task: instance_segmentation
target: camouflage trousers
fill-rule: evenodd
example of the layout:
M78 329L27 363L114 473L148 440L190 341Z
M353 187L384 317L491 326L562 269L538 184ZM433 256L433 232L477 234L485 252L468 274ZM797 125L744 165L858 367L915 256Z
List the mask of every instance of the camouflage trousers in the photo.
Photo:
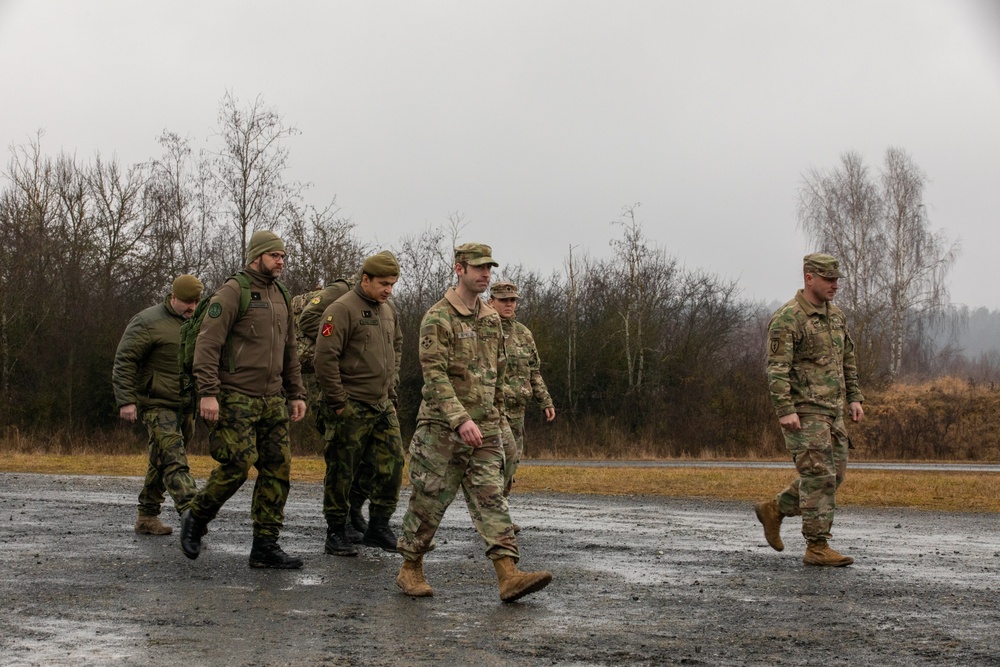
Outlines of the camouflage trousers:
M326 441L326 419L327 409L318 380L314 372L302 372L302 378L307 394L308 413L312 416L316 429L321 437ZM360 510L371 494L375 473L367 460L362 459L357 473L352 484L349 496L350 507Z
M800 476L776 497L778 508L784 516L802 515L802 534L809 543L830 539L836 506L835 495L846 474L849 443L842 415L835 418L818 415L800 415L802 430L795 432L784 430L786 447L792 456Z
M196 483L190 472L186 455L186 444L192 438L194 422L190 416L183 417L178 411L165 408L149 408L142 411L141 418L147 430L149 461L144 483L138 498L138 514L148 516L158 516L165 498L165 493L169 492L178 513L184 512L197 491Z
M325 429L324 457L326 465L323 510L328 526L337 527L345 524L353 502L352 489L358 485L359 471L362 467L375 474L367 476L365 486L370 492L369 519L388 521L395 511L398 501L404 461L399 421L392 403L387 399L382 405L372 405L348 399L340 415L326 405L322 406Z
M246 481L251 467L256 468L257 477L252 496L251 513L254 537L277 539L283 523L285 503L288 497L291 459L287 403L283 396L256 398L223 388L218 397L220 409L218 421L210 427L210 453L219 466L213 470L204 488L192 500L190 506L193 515L205 523L214 519L221 507Z
M509 497L514 482L516 471L520 461L520 455L523 438L523 415L518 423L520 428L521 438L519 439L515 430L515 422L509 415L501 420L502 431L501 435L504 453L504 465L503 469L504 485L504 496Z
M418 425L410 445L411 458L409 463L411 494L403 520L402 533L397 546L405 558L414 560L435 548L434 535L448 507L462 488L473 524L486 543L486 555L493 560L508 556L519 559L519 552L503 490L504 449L501 436L486 437L478 448L465 444L457 433L444 425Z

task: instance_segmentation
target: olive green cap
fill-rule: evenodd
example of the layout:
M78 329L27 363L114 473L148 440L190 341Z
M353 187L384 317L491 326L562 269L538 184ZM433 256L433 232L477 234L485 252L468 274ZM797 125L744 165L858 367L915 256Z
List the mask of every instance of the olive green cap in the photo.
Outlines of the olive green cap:
M809 273L830 279L843 277L839 270L839 264L837 259L830 255L821 253L812 253L805 256L803 262L803 268L804 272Z
M393 254L389 250L385 250L366 259L362 268L362 272L370 276L374 277L399 276L399 265Z
M456 263L465 262L473 266L480 266L485 265L498 266L498 263L491 256L492 250L490 246L478 243L466 243L455 248L455 259Z
M187 274L179 275L173 282L172 287L172 294L174 298L184 302L192 302L200 299L203 289L203 285L201 281L193 275Z
M263 254L278 251L285 252L285 246L281 238L271 231L265 230L259 230L254 232L248 245L247 254L247 261L252 262L258 258Z

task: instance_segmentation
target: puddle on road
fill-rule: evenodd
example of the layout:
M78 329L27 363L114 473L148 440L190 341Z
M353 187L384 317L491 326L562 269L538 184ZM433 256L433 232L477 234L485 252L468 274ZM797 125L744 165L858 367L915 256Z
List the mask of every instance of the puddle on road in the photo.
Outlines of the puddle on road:
M142 642L142 631L132 627L124 628L101 622L33 617L25 617L24 621L31 624L22 627L8 636L3 663L6 667L22 667L42 665L51 666L90 664L110 665L127 662L133 664L141 661L146 652L137 646Z

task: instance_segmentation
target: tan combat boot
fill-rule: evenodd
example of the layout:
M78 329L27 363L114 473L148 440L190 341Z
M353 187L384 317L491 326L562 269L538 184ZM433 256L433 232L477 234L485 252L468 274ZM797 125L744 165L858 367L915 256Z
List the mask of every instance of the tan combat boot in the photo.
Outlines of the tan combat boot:
M422 556L415 560L404 559L401 569L396 578L397 586L407 595L413 597L426 597L433 596L433 591L424 576L422 568L423 560Z
M775 500L759 503L754 506L755 512L758 519L763 526L765 539L772 548L777 551L782 551L784 547L780 534L780 529L781 523L784 518L779 509Z
M163 524L157 516L143 515L139 514L134 529L135 533L149 535L168 535L172 533L172 528Z
M852 564L855 560L850 557L842 555L830 547L826 541L809 542L803 561L804 564L809 565L838 567Z
M519 571L513 558L508 556L493 561L499 582L500 594L502 602L512 602L526 595L539 591L548 585L552 579L552 573L545 571L528 573Z

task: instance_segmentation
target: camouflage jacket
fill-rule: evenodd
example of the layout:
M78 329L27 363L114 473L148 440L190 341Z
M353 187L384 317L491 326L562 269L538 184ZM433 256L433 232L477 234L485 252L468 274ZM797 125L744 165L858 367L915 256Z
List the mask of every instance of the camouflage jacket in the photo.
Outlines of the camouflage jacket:
M462 302L455 287L451 287L442 299L429 309L421 322L419 348L419 357L423 374L422 400L417 419L419 425L438 423L454 430L470 419L475 422L485 438L501 434L501 416L503 409L503 392L498 390L498 379L505 373L506 361L499 314L490 306L478 298L475 312L469 310Z
M272 278L246 267L245 272L251 279L251 298L247 312L237 320L242 289L235 279L227 280L213 295L199 332L194 355L193 371L199 396L217 396L221 387L255 397L268 397L282 394L289 399L306 399L294 335L294 323L284 296ZM231 329L235 371L230 373L225 350Z
M134 316L128 324L119 343L115 356L112 374L112 380L117 406L135 404L141 409L152 407L178 409L181 403L178 358L181 325L186 320L170 307L170 297L168 294L163 303L145 309Z
M340 298L326 309L319 328L313 365L327 404L334 409L342 408L348 397L354 400L375 405L389 398L396 398L402 346L402 332L393 306L389 303L381 304L368 298L359 285Z
M818 308L809 303L800 289L794 298L776 311L769 324L767 374L771 398L778 418L792 413L837 416L842 415L846 403L863 402L864 398L859 388L854 343L848 331L845 314L830 302Z
M543 410L554 405L540 372L540 361L536 345L531 332L525 325L514 318L502 320L502 329L504 337L504 345L507 357L507 368L502 380L502 387L506 411L511 417L523 417L529 399L533 397Z

